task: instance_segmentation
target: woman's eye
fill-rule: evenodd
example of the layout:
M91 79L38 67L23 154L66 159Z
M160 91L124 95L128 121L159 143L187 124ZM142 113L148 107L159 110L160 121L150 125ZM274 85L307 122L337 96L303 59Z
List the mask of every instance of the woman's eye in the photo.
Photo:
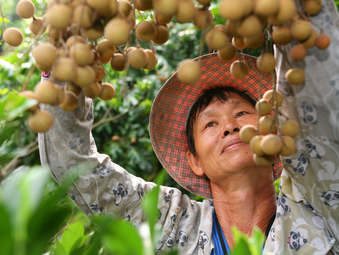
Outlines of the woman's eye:
M206 128L209 127L211 127L215 125L215 123L213 122L209 122L208 124L207 122Z
M236 115L238 116L242 116L247 114L247 112L243 111L240 112Z

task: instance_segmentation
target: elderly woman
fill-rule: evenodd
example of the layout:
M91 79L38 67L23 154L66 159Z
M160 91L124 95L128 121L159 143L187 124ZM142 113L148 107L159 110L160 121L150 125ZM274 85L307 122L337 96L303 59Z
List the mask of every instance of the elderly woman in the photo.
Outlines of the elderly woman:
M172 177L182 186L193 193L209 198L200 203L191 200L177 189L169 187L161 187L158 207L161 214L159 220L162 230L156 253L162 253L176 246L182 254L228 254L234 243L231 230L232 224L250 236L255 225L266 233L267 238L263 253L286 254L339 254L339 248L339 196L338 127L339 89L336 76L339 65L336 48L338 41L337 30L333 23L338 17L332 0L326 0L323 10L315 19L332 37L331 47L325 51L311 49L303 64L307 77L305 84L290 88L283 76L288 68L282 56L278 56L278 87L285 97L284 113L300 122L302 130L297 138L297 151L291 157L282 159L284 166L281 191L278 200L275 195L274 179L280 176L282 166L278 160L270 167L260 167L255 164L249 146L240 140L239 131L245 124L257 124L257 116L254 106L260 86L261 94L271 87L271 77L257 72L255 58L244 55L240 56L250 67L250 74L244 80L236 80L229 74L229 64L219 60L216 54L210 54L199 58L202 74L200 81L191 85L182 85L175 75L164 85L154 102L150 118L150 133L154 149L160 161ZM156 184L147 182L128 173L123 168L112 162L108 156L98 153L91 132L93 117L91 100L80 95L78 108L73 112L65 112L59 108L46 107L57 114L55 123L51 130L39 136L40 151L42 164L50 166L54 179L61 183L67 174L81 173L80 178L68 191L75 202L88 216L99 213L109 214L128 219L136 226L146 219L140 207L142 195L153 188Z

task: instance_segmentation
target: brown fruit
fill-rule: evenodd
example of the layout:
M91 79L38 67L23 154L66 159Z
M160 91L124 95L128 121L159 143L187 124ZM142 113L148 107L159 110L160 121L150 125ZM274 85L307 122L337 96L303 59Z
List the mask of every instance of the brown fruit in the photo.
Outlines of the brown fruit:
M39 102L37 97L33 91L30 91L26 90L21 92L20 91L19 95L24 97L28 99L32 99L37 100L37 103L26 110L28 112L35 112L37 111L39 106Z
M248 124L248 125L243 126L240 131L240 137L243 142L249 144L252 138L257 135L257 127L253 125Z
M298 20L294 22L293 22L291 26L291 33L292 37L299 41L304 41L308 39L311 35L312 31L312 28L309 22L305 20Z
M35 113L28 118L28 125L30 129L34 132L38 133L42 133L45 132L52 127L53 123L53 117L48 111L40 110Z
M83 87L82 90L83 95L90 98L94 99L98 97L99 97L101 91L101 87L100 83L96 82L95 82L91 84L91 85Z
M268 100L264 99L260 99L256 104L255 108L258 113L258 114L263 115L268 115L270 114L272 110L272 106L269 102Z
M34 47L32 54L37 64L40 65L50 68L54 62L57 56L56 49L56 47L50 43L49 42L45 42L45 43L38 44L38 45Z
M46 27L47 26L43 25L42 18L33 18L32 22L30 23L29 28L32 33L36 35L40 32L40 34L44 33L46 29Z
M277 0L255 0L254 5L254 12L256 15L266 17L274 15L278 12L279 6L279 1Z
M112 17L117 13L118 9L118 4L117 0L104 0L100 1L94 0L86 0L86 4L87 4L98 11L101 14L105 17L109 17L108 18Z
M321 34L316 38L315 45L316 47L320 49L326 49L330 44L331 40L329 36L325 34Z
M155 13L155 18L158 24L165 25L170 22L171 22L172 18L173 20L174 15L175 14L167 16L166 16L160 13L156 12Z
M232 43L237 49L241 50L246 48L246 46L244 42L243 38L239 38L233 37L232 39Z
M64 91L63 87L62 87L58 85L54 84L54 86L56 94L55 101L53 105L59 105L64 99Z
M153 1L151 0L135 0L134 2L135 8L139 10L144 11L148 10L153 9Z
M81 88L73 83L72 82L68 82L65 86L65 91L69 91L73 92L77 97L81 92Z
M115 53L112 57L110 63L113 70L117 71L121 71L125 70L126 66L126 57L121 53Z
M72 17L72 8L65 4L59 3L61 4L55 4L49 9L47 18L48 22L53 28L62 29L66 29L69 24Z
M260 135L264 135L273 134L277 132L276 126L275 124L274 117L269 115L264 115L266 116L262 116L259 120L259 133Z
M135 30L136 36L143 41L148 42L154 38L156 31L156 29L154 23L146 20L145 21L141 21L138 25Z
M193 18L195 14L195 6L193 0L178 0L176 14L175 12L175 17L178 22L183 23L190 22Z
M297 85L303 83L305 79L305 74L303 70L299 68L291 68L286 72L285 77L290 84Z
M270 73L274 71L275 70L276 62L276 61L273 54L271 53L265 53L261 55L257 58L256 64L258 68L261 72L268 73Z
M114 97L116 92L115 88L112 84L108 83L102 83L101 86L101 90L99 96L102 100L110 100Z
M253 5L252 0L240 0L236 1L232 0L223 0L220 2L219 11L221 16L226 19L238 20L249 14L252 10L253 9Z
M253 153L254 153L259 156L264 156L264 152L263 152L261 147L260 144L264 136L260 135L255 135L250 141L250 147Z
M287 136L294 137L298 135L300 130L298 122L294 121L296 120L287 120L286 121L282 123L281 127L281 131L282 135Z
M238 32L242 37L253 36L261 33L263 28L260 19L255 15L248 15L239 23L238 28Z
M255 163L259 166L264 167L272 166L272 164L273 164L275 160L275 156L271 156L267 155L263 156L259 156L255 154L253 154L253 159Z
M64 93L64 99L60 105L59 105L61 109L63 109L65 111L73 111L77 108L78 104L78 99L76 95L71 91L66 90Z
M304 0L303 3L304 4L303 6L305 10L308 15L313 16L317 15L321 10L322 6L322 1L320 0Z
M263 44L265 40L265 35L262 33L260 33L253 36L245 37L244 36L243 41L246 46L247 47L251 49L256 49L260 48Z
M61 57L63 58L60 58L56 59L52 68L52 71L57 79L61 81L71 81L75 79L77 75L76 70L76 65L73 59L71 58Z
M220 59L224 61L230 61L234 59L236 55L236 49L233 44L232 45L229 41L225 46L219 49L218 50L218 55L219 59Z
M178 4L178 0L174 0L170 1L166 0L154 0L153 2L154 8L156 11L156 13L160 14L160 15L165 17L174 16L176 12ZM168 23L167 21L166 23ZM161 24L163 24L162 22Z
M195 14L192 21L193 21L193 24L198 28L202 30L206 29L212 25L213 23L213 17L210 11L208 10L203 7L201 8L195 8Z
M76 6L73 12L73 21L77 24L78 24L85 29L92 27L92 24L93 26L95 20L94 17L93 9L91 9L88 5L84 5L83 4Z
M266 155L272 155L270 156L276 155L280 153L283 147L283 143L281 138L280 137L280 136L273 134L269 134L265 136L264 136L260 143L262 150Z
M297 44L292 47L289 53L291 58L296 61L300 61L304 59L305 58L307 54L307 50L305 46L302 44Z
M227 19L225 24L226 32L226 33L229 37L233 37L240 38L242 37L238 31L238 21L234 21L234 20Z
M93 65L92 68L94 69L95 73L95 81L98 82L102 81L106 74L105 71L104 67L101 65Z
M311 48L315 46L316 39L318 36L318 34L316 30L312 29L311 36L305 41L301 43L307 48Z
M274 100L273 95L273 90L269 90L265 92L263 96L263 99L268 100L273 107L274 103L273 105ZM280 107L282 105L283 99L283 98L282 94L278 91L276 91L277 103L277 107Z
M233 62L230 67L230 72L232 76L238 79L242 79L245 78L249 71L249 68L247 63L243 61L237 60Z
M229 42L229 38L227 36L225 31L225 27L221 25L216 25L215 27L206 33L205 42L209 49L219 49L223 47Z
M96 48L97 52L98 53L100 57L107 58L111 58L115 52L115 47L109 40L105 39L102 39L98 44Z
M282 139L283 143L283 147L280 153L281 156L289 156L293 154L296 149L296 144L293 138L288 136L283 136Z
M33 16L35 12L35 7L32 1L28 0L21 0L17 3L16 7L16 11L17 15L21 18L26 19L33 17Z
M295 2L292 0L279 0L279 6L278 11L275 15L268 17L268 22L272 25L281 25L289 21L294 17L297 12Z
M123 14L126 18L130 13L132 9L132 7L129 1L125 0L122 0L118 1L118 11L122 13L123 13Z
M94 82L95 78L95 72L93 68L89 66L77 66L77 75L75 79L73 80L72 80L74 84L80 87L88 86L92 84Z
M196 1L203 5L207 5L210 4L212 0L198 0Z
M19 29L12 27L11 28L7 28L3 33L3 38L5 42L11 46L17 47L18 46L22 43L23 39L23 35L21 31Z
M47 80L43 80L36 85L34 91L36 96L39 101L40 102L46 104L55 105L56 99L56 91L53 82Z
M157 64L157 58L155 54L152 50L147 49L143 51L146 53L146 54L148 58L147 63L143 68L149 70L153 70Z
M69 37L66 42L66 45L69 49L74 43L79 42L86 43L86 41L82 36L76 35L72 35L74 36Z
M104 26L100 23L95 23L92 27L85 30L84 31L84 35L90 40L96 40L100 38L104 35Z
M275 43L282 46L283 45L285 45L291 42L292 41L292 37L290 29L288 26L278 26L277 28L276 26L272 33L272 38Z
M137 69L143 68L147 63L148 59L148 57L144 50L142 48L138 48L133 50L132 50L127 53L127 60L129 65L134 68Z
M76 42L78 43L74 43L70 48L70 52L69 53L71 58L73 58L77 65L82 66L89 65L93 62L94 58L94 54L89 45L86 43Z
M106 24L105 29L104 28L106 38L114 45L121 45L126 43L130 35L130 29L129 24L126 20L117 18L111 20Z
M152 40L154 43L159 44L163 44L168 41L169 37L169 33L168 29L166 25L156 25L156 32L154 38Z
M199 81L201 73L200 69L200 65L198 62L190 60L191 59L184 59L178 66L177 77L182 83L187 84L193 83Z

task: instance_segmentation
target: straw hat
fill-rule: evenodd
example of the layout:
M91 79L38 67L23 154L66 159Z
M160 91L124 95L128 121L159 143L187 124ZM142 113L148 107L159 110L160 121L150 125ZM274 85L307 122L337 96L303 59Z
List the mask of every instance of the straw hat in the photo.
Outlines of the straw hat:
M231 62L225 62L219 59L216 53L212 53L196 58L195 61L200 61L201 71L201 77L199 81L189 85L181 83L177 77L177 72L166 82L159 92L154 101L150 116L150 136L154 150L158 158L171 177L184 188L193 193L206 198L212 198L210 183L207 177L196 176L191 169L187 161L186 154L188 147L185 132L186 121L187 115L192 105L200 94L206 89L216 86L231 86L246 92L258 100L258 92L260 87L261 94L272 88L272 76L259 71L256 66L256 58L248 55L238 54L237 58L245 60L249 67L249 74L243 79L235 79L230 73L230 68ZM277 158L273 168L275 178L279 178L282 168L281 164Z

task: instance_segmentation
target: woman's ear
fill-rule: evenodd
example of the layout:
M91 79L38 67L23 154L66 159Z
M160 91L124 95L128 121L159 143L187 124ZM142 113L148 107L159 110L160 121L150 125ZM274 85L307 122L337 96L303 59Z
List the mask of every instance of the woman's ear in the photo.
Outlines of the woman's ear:
M199 176L203 176L204 174L204 172L200 165L199 160L199 158L194 155L189 151L187 151L186 156L189 164L194 173Z

